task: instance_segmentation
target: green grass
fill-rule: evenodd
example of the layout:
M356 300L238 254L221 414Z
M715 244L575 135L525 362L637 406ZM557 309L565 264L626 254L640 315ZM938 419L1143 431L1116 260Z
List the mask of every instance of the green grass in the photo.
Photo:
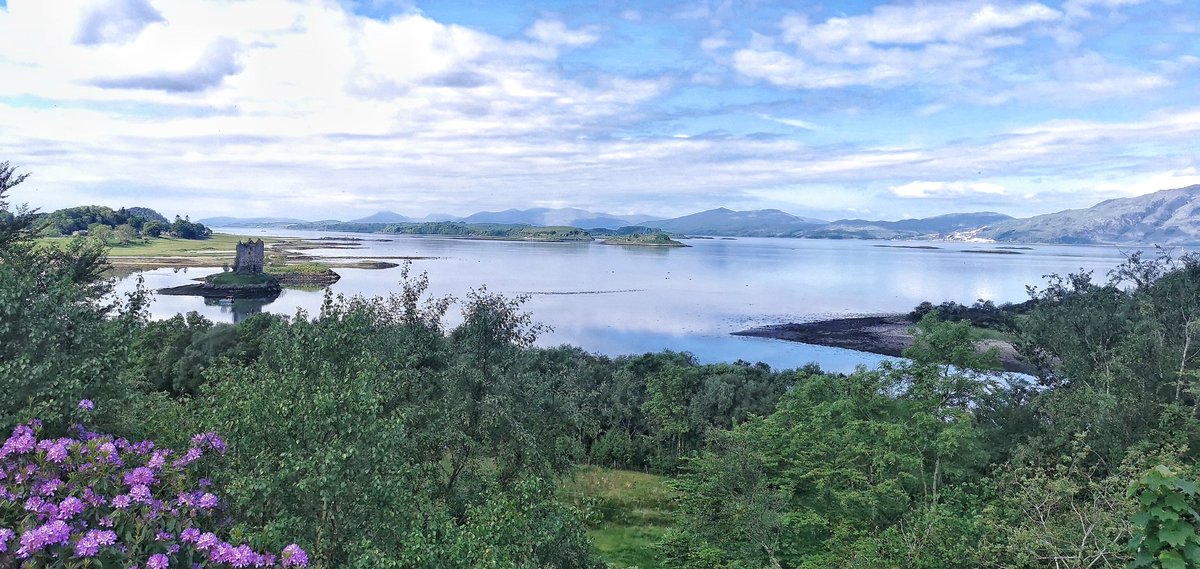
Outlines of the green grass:
M1012 343L1016 340L1012 335L997 330L972 326L970 333L970 338L974 341L995 340Z
M663 566L657 555L654 545L659 542L668 530L668 527L654 526L614 526L587 530L588 535L606 563L613 567L623 569L635 568L642 569L656 569Z
M111 246L109 257L195 257L234 258L236 244L240 241L245 241L249 237L226 234L215 234L206 239L198 240L179 239L171 237L147 238L145 240L125 245ZM67 242L74 238L63 237L59 238L44 238L38 241L48 246ZM268 238L263 240L268 245L277 241Z
M282 265L267 265L264 270L267 274L276 275L296 274L315 275L323 274L329 271L330 267L325 264L317 262L307 262L303 263Z
M206 278L207 282L214 285L229 286L250 286L268 284L275 282L275 278L265 274L224 272L212 275Z
M589 535L601 556L614 567L648 569L662 567L653 546L673 526L675 518L674 492L668 487L666 477L637 472L589 467L583 467L564 482L561 491L564 500L580 509L584 513Z

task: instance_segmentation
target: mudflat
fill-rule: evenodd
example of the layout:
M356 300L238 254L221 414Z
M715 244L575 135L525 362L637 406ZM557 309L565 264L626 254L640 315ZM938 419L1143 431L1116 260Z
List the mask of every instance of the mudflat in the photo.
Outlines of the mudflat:
M896 357L902 356L903 351L913 344L914 337L910 330L914 324L903 315L883 315L877 316L856 317L799 323L787 323L758 327L732 333L738 336L769 338L809 344L841 348ZM985 340L976 343L977 350L984 351L994 347L998 350L1000 362L1005 371L1032 374L1036 371L1034 367L1022 359L1014 346L1007 342L996 340Z

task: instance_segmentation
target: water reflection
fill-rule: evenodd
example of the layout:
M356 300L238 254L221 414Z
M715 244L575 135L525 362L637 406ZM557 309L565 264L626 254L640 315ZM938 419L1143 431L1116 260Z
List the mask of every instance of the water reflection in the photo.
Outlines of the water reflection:
M220 320L228 320L234 323L239 323L251 316L262 313L265 306L271 304L277 298L247 299L204 298L204 305L218 307L222 315L230 315L230 318L223 318Z

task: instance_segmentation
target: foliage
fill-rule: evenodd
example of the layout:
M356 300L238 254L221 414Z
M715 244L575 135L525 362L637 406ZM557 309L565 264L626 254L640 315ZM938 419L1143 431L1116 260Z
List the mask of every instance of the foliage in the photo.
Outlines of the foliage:
M62 431L75 401L85 398L104 399L121 396L124 389L118 378L131 333L141 323L144 294L140 289L125 299L109 298L113 283L101 275L106 266L104 249L95 242L75 239L64 246L43 249L34 246L28 218L18 214L10 218L1 232L8 240L0 244L0 416L0 428L8 429L34 418L43 419L51 429ZM15 176L7 174L9 187L23 176ZM1 200L8 188L0 188Z
M191 222L189 218L181 218L178 214L170 225L170 231L173 236L184 239L204 239L212 235L211 229L200 223L196 222Z
M1180 477L1176 472L1164 465L1157 465L1129 485L1128 496L1137 500L1139 511L1132 519L1134 532L1128 548L1136 555L1130 567L1150 567L1168 569L1184 569L1200 566L1200 536L1196 533L1200 524L1200 515L1197 511L1197 489L1194 482Z

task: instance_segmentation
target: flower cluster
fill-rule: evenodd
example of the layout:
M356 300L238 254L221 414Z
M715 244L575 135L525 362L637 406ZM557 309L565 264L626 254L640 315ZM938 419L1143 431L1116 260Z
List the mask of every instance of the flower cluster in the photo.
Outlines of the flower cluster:
M221 503L207 479L194 480L192 465L208 454L224 454L226 444L215 432L195 436L189 449L181 454L168 449L158 449L152 441L134 442L80 429L74 438L39 438L40 422L18 426L0 447L0 566L84 565L84 560L94 560L110 567L180 568L308 567L307 554L295 543L285 547L280 555L256 551L246 544L227 543L214 533ZM92 402L84 400L79 408L92 409Z

